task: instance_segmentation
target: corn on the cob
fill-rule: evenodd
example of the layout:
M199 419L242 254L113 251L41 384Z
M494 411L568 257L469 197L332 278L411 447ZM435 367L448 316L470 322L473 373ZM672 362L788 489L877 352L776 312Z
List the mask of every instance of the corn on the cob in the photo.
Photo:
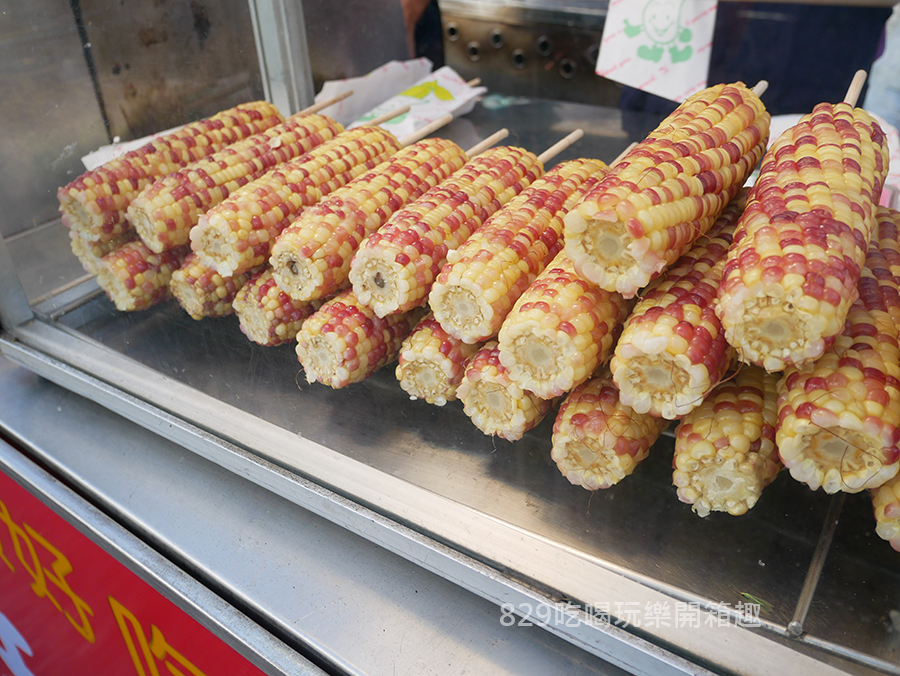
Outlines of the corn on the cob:
M251 277L239 291L232 304L235 312L239 319L241 331L253 342L268 347L280 345L293 340L302 326L304 321L321 306L322 301L295 301L278 288L272 276L271 268L266 268Z
M464 367L464 376L457 388L457 396L463 403L465 412L479 430L488 435L494 435L510 441L521 439L524 434L538 424L552 408L553 401L543 399L532 393L521 388L509 378L506 370L500 361L496 341L489 341L483 345Z
M346 289L325 303L305 321L297 336L296 353L310 383L317 381L337 389L363 380L380 368L396 359L403 341L407 337L423 314L420 309L379 319L371 309L360 303L351 289Z
M792 364L801 366L818 358L842 330L851 304L857 296L856 287L875 225L874 214L888 166L888 148L881 128L865 111L843 104L821 104L776 140L764 158L759 177L751 192L735 234L735 243L729 252L718 296L718 312L730 344L737 348L743 360L777 372Z
M885 259L889 271L900 284L900 211L888 207L878 206L876 213L877 227L876 231L880 250ZM900 318L892 313L896 323L900 326ZM889 310L894 310L894 304L889 302Z
M196 122L153 140L142 146L83 174L57 191L63 223L89 242L103 241L119 237L132 228L126 221L126 209L139 192L159 178L221 150L232 144L259 133L283 122L283 118L272 104L262 101L246 103Z
M576 274L572 262L562 250L518 300L501 327L499 334L499 349L501 362L508 369L510 377L522 387L546 399L563 394L588 378L609 356L624 320L634 303L623 299L620 294L603 290L586 282Z
M666 420L645 414L639 414L620 402L618 392L607 369L603 370L573 389L563 401L553 427L551 456L562 474L573 484L592 490L609 488L633 472L636 466L648 456L651 447L668 424Z
M267 262L272 245L285 228L305 209L379 164L399 150L399 144L393 135L379 127L354 127L297 159L280 166L231 194L228 199L201 216L198 225L190 231L191 246L205 264L225 274L236 274Z
M427 139L403 149L383 164L335 192L318 204L305 210L279 237L273 246L270 260L277 284L293 298L303 300L325 297L347 286L351 259L363 240L383 226L394 213L440 183L462 167L466 160L463 151L454 143L440 139Z
M93 275L98 275L100 259L104 256L126 243L138 239L137 234L133 229L111 239L86 240L81 233L71 229L68 232L72 251L78 259L85 271Z
M139 239L127 243L103 257L100 261L97 276L97 282L120 312L145 309L170 298L169 283L174 272L178 269L189 252L187 246L160 253L151 252Z
M775 432L777 420L777 385L779 377L752 365L742 365L730 378L716 386L702 403L681 420L676 432L673 479L680 501L691 504L694 512L703 518L713 511L725 511L734 516L743 514L756 504L764 488L772 482L783 467L775 446Z
M713 86L690 97L642 142L629 152L565 219L566 250L580 275L589 281L629 298L689 249L691 243L706 232L746 180L764 152L768 136L769 116L759 98L741 83Z
M500 147L491 149L472 160L443 183L430 190L408 207L396 213L383 228L366 238L351 261L349 279L361 302L373 308L379 316L408 311L427 303L427 295L446 258L447 251L458 247L494 213L543 174L543 164L531 153L520 148Z
M777 444L783 461L793 477L815 489L822 487L827 492L855 492L879 486L895 475L900 467L900 372L897 328L888 309L888 303L897 301L897 285L892 275L873 271L888 271L888 264L880 253L878 241L873 239L858 286L858 298L851 307L844 330L817 361L805 367L790 366L779 383Z
M895 550L900 551L900 476L896 476L881 486L871 491L876 523L876 533L883 539L888 541Z
M242 273L232 276L224 276L202 264L196 254L192 252L185 259L180 268L173 273L169 286L172 294L188 314L194 319L199 320L205 317L218 317L230 315L233 311L232 304L238 292L250 278L251 272Z
M258 178L277 165L299 157L336 136L344 129L337 123L320 115L296 115L282 123L232 145L152 183L133 199L127 210L127 218L132 223L147 246L157 252L188 244L190 229L198 223L201 215L228 197L231 192Z
M402 389L408 393L412 399L422 399L429 403L441 406L456 399L457 388L463 377L466 363L480 348L481 344L467 344L452 337L443 330L433 315L429 312L418 324L410 335L405 339L401 348L395 373Z
M690 412L721 379L734 357L734 350L726 343L724 332L713 309L727 251L731 244L735 226L743 207L743 200L738 197L730 203L716 223L672 268L650 285L626 321L610 365L613 378L620 391L621 401L639 412L674 419Z
M606 165L598 160L580 159L562 163L526 188L457 249L448 252L447 260L433 286L429 298L429 303L437 319L449 334L468 343L484 341L496 334L518 298L562 248L562 218L600 178L607 169Z

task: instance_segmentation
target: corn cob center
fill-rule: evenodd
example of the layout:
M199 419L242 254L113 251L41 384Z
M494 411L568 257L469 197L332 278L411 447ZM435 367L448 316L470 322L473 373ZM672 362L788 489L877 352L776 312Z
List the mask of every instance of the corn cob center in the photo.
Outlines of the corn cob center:
M331 335L325 334L308 337L306 349L306 356L303 367L312 373L307 373L307 380L312 383L315 379L321 382L329 382L342 366L335 348L335 337Z
M673 393L686 391L690 385L690 378L688 372L678 362L678 358L666 352L654 355L638 355L630 359L628 365L628 383L636 390L640 390L642 395L663 400L670 400Z
M767 295L749 302L744 311L747 316L756 317L755 321L744 323L736 327L733 343L747 348L754 354L771 355L778 358L787 358L793 353L801 352L805 353L815 351L822 341L810 337L820 334L816 330L820 322L813 316L789 302ZM769 370L780 370L775 368L769 369L766 364L761 364Z
M275 278L279 286L293 297L300 298L310 297L321 282L322 275L319 271L316 259L304 259L289 250L273 256L272 261Z
M805 467L823 476L822 486L829 494L838 491L857 492L866 488L866 484L880 472L890 462L876 451L882 447L882 439L865 433L840 427L819 426L810 423L798 430L798 437L791 445L789 456L802 459L799 466L792 467L792 475L802 475Z
M509 348L517 364L522 365L532 379L541 381L553 379L565 365L564 354L553 343L555 342L546 337L533 334L516 336Z
M445 388L443 383L445 379L436 364L425 360L417 358L404 364L403 371L403 376L413 382L416 392L421 394L423 399L432 399L443 393Z
M590 224L586 221L576 212L570 212L569 223L582 223L584 230L590 230L584 242L586 253L596 260L602 260L605 267L610 274L622 274L636 264L635 258L628 250L629 246L633 240L627 233L624 223L612 221L604 222L600 228L597 224ZM579 231L570 225L570 229L574 232Z
M470 408L481 411L484 417L491 420L498 428L510 427L516 422L515 418L518 411L518 407L508 391L501 385L491 382L480 381L474 385L467 398L466 404Z
M552 454L562 474L568 478L571 483L576 483L589 490L605 489L618 483L631 474L640 460L627 453L623 453L614 440L627 439L631 423L626 412L619 409L604 419L605 429L600 435L585 434L570 438L555 447Z
M372 307L382 304L389 304L398 297L405 296L409 291L409 281L402 278L403 267L394 261L386 261L381 258L365 257L361 261L359 278L370 281L364 286L371 295L371 300L367 304Z
M486 315L490 305L479 303L478 297L469 289L458 285L447 288L440 307L443 311L442 323L449 326L462 333L479 328L487 323L490 318Z
M746 462L740 464L732 457L719 464L705 467L692 477L692 485L683 489L686 493L695 490L698 494L693 503L695 512L702 517L708 516L711 511L725 511L732 515L737 516L745 513L754 506L763 488L758 473L753 466ZM734 496L744 496L741 500Z

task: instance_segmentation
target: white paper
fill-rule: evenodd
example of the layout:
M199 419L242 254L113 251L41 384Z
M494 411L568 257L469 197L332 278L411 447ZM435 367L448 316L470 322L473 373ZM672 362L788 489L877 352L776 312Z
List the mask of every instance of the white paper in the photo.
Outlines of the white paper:
M717 5L714 0L610 0L596 70L597 74L620 83L675 101L680 102L707 86L710 57Z
M346 125L389 98L405 90L429 74L433 66L430 60L425 57L402 62L392 61L387 63L364 76L336 81L329 81L324 84L322 89L315 97L316 103L352 90L354 92L350 97L321 111L320 114L328 116L342 124Z
M449 113L456 117L470 112L474 106L478 97L488 90L483 87L471 87L450 67L445 66L417 82L416 84L372 109L351 124L348 128L361 125L374 118L408 104L411 110L380 125L401 139L411 134L444 115Z

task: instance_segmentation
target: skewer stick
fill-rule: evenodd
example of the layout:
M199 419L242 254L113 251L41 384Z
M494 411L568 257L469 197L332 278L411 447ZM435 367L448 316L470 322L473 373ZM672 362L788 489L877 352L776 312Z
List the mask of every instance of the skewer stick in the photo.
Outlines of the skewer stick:
M466 83L466 85L470 87L474 87L480 84L481 83L481 79L480 77L476 77Z
M760 97L764 94L770 84L765 80L761 80L750 90L759 97Z
M843 102L848 104L852 107L855 107L859 96L867 78L867 74L865 70L858 70L854 75Z
M350 90L331 98L316 103L298 112L297 115L307 115L316 113L347 98L353 94L353 90Z
M410 107L408 104L377 117L371 120L365 122L365 125L370 126L377 126L387 121L395 118L409 111Z
M621 161L630 151L639 144L636 142L632 142L609 164L610 167L615 165Z
M577 129L543 152L537 159L543 164L557 156L561 152L569 147L578 140L583 137L584 133L582 129Z
M471 148L465 154L469 159L480 154L489 148L505 138L509 135L509 131L505 128L496 132Z
M408 136L399 141L400 146L403 147L416 143L453 120L453 115L448 113L440 117Z

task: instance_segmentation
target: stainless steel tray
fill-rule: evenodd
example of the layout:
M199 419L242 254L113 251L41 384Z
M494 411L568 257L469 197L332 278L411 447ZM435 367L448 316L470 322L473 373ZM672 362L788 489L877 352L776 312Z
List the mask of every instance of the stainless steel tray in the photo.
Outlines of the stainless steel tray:
M892 621L900 608L900 556L876 536L867 494L834 498L810 491L782 474L751 512L739 519L717 513L701 520L677 500L671 481L672 436L664 437L634 475L611 489L592 494L568 484L549 458L552 417L515 444L481 435L455 401L442 408L407 399L388 366L367 381L338 391L305 383L291 346L264 349L245 340L234 317L193 322L173 301L141 313L119 314L89 280L35 303L44 293L35 279L23 282L39 316L15 326L0 347L10 358L84 395L500 604L498 619L532 621L635 673L696 673L699 667L734 673L769 673L775 659L784 673L805 673L810 670L900 674L900 640ZM587 156L611 160L627 143L616 111L594 107L494 97L441 133L465 146L508 124L513 133L509 142L539 151L576 127L584 127L587 138L558 159ZM45 257L66 233L53 225L6 244L14 260ZM765 600L758 627L742 626L735 611L750 598ZM297 478L311 481L322 492L298 488Z

